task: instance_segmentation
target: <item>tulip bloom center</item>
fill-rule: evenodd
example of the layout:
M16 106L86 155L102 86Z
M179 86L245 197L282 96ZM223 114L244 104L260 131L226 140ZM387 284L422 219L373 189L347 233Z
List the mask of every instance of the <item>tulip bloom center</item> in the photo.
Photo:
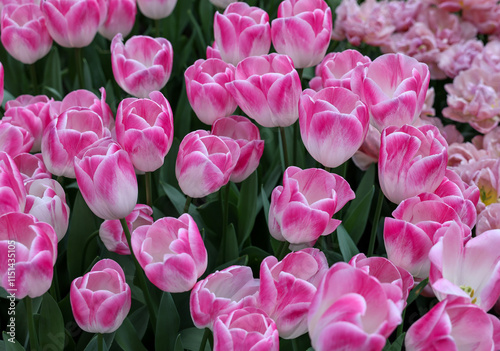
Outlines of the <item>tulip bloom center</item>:
M474 297L475 293L475 291L472 287L468 286L460 286L461 289L472 298L471 303L474 304L477 302L477 297L478 296Z
M493 203L497 203L499 199L498 193L495 189L491 187L483 186L484 187L480 187L480 193L481 201L487 206L491 205Z

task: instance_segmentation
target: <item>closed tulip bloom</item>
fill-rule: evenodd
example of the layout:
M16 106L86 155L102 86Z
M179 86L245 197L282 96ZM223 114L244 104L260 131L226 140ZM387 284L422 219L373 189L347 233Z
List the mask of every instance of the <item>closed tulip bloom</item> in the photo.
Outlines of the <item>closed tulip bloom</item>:
M184 74L188 99L198 118L205 124L212 125L216 119L230 115L236 110L237 106L236 102L226 88L224 84L234 80L235 67L219 59L210 59L206 60L200 59L187 69Z
M194 198L199 198L210 194L218 190L224 185L228 183L231 174L235 166L240 154L240 148L236 142L228 138L222 139L203 130L198 130L190 133L184 137L179 147L179 151L176 162L176 177L179 183L181 190L187 195Z
M300 95L302 91L300 77L294 68L292 60L286 55L272 54L244 59L236 68L235 80L226 84L227 89L231 93L242 110L251 118L264 127L284 127L292 125L298 118L298 106Z
M194 325L198 328L202 328L209 327L211 330L216 319L219 315L228 314L236 310L246 307L257 307L257 301L256 296L259 289L259 280L253 278L253 274L251 268L247 266L231 266L227 268L209 275L204 279L198 282L192 290L190 297L190 310Z
M75 178L74 163L73 165L74 157L84 149L98 140L102 138L110 135L109 129L103 127L103 122L100 116L95 112L89 109L74 107L64 112L56 119L52 120L45 130L42 139L42 153L45 165L52 174L59 176L64 176L70 178Z
M368 131L369 121L369 115L365 104L360 101L358 96L345 88L331 88L323 89L317 93L310 89L306 89L301 96L299 106L299 120L302 140L306 148L313 158L326 167L334 168L339 166L352 157L362 144Z
M177 3L177 0L137 0L137 4L142 14L147 17L156 20L168 17L173 11Z
M48 224L42 222L38 222L32 215L16 212L12 212L0 216L0 286L7 290L11 289L15 289L15 298L22 299L27 296L34 298L43 295L51 286L53 274L53 269L57 256L57 237L52 227ZM15 278L13 281L10 268L12 262L8 258L13 259L9 254L15 251ZM11 248L14 244L15 248Z
M25 64L31 64L37 61L48 53L52 46L52 38L49 33L45 24L45 19L39 6L33 3L20 5L9 5L4 7L1 17L1 40L3 45L12 57Z
M270 318L262 311L256 308L246 307L218 317L214 324L214 351L234 351L238 350L261 351L279 351L279 336L274 321Z
M401 54L385 54L375 59L372 63L357 67L351 77L351 88L354 93L358 94L368 107L373 125L381 131L388 126L401 126L407 124L412 124L422 111L430 79L430 73L427 65L419 62L414 58Z
M82 108L87 108L93 111L99 115L103 122L103 126L111 130L114 125L114 118L110 106L106 102L106 91L102 86L99 90L101 94L101 98L100 98L90 91L85 89L74 90L66 95L61 102L59 108L61 113L73 107Z
M324 58L330 42L332 33L332 16L330 6L323 0L285 0L279 5L277 18L272 21L271 31L273 44L277 52L281 54L285 54L291 57L294 63L296 68L302 68L315 66Z
M26 201L26 191L23 183L23 179L13 159L6 153L0 151L0 215L10 212L24 212Z
M34 143L34 138L32 134L24 128L20 126L12 124L11 121L6 121L0 120L0 151L7 152L10 156L14 157L21 153L29 152L32 148Z
M93 144L82 152L74 161L74 165L77 182L83 197L87 204L94 214L103 219L120 219L124 218L132 212L137 202L138 192L138 186L134 168L127 153L115 142L110 137L99 141Z
M343 87L350 90L351 88L351 77L355 69L358 65L369 64L372 60L367 56L363 56L359 51L353 50L343 50L345 51L329 53L322 62L318 73L324 87Z
M169 79L171 73L173 61L173 50L169 40L162 38L154 38L147 36L133 36L123 45L123 36L119 33L113 39L111 45L111 54L112 68L115 80L122 89L133 96L140 98L147 98L150 93L157 90L161 90L166 84Z
M270 256L263 260L260 267L260 282L258 306L264 311L275 321L280 337L287 339L293 339L307 332L307 314L311 303L320 281L328 270L328 263L325 256L320 250L310 248L288 254L280 263L276 257Z
M386 197L391 201L397 204L407 198L415 196L425 192L434 192L442 181L445 174L448 157L447 150L448 144L435 126L427 125L416 128L407 124L400 128L393 126L386 128L382 133L378 167L380 186Z
M70 290L70 300L74 318L80 328L89 333L112 333L120 327L129 312L131 304L131 290L129 286L126 282L125 275L120 265L111 259L104 259L97 262L88 273L73 280Z
M240 148L240 155L234 169L231 174L230 180L234 182L241 182L253 173L257 168L264 149L264 140L261 140L258 127L245 117L241 116L228 116L230 117L217 119L212 126L212 134L222 137L228 137L236 141Z
M25 183L31 180L40 179L52 178L52 176L47 170L43 162L43 158L41 153L34 154L26 153L21 153L14 157L13 160L17 167L22 177L24 183Z
M173 114L169 103L162 93L156 91L151 93L149 99L142 99L128 98L120 102L116 116L116 139L124 149L128 153L135 168L144 172L152 172L159 168L163 165L164 159L172 144L173 136Z
M222 14L216 11L214 19L214 32L215 42L223 60L236 66L239 62L248 57L268 54L271 46L271 32L268 13L257 7L252 7L244 2L236 2L229 5Z
M98 32L108 40L112 40L116 34L121 33L125 37L129 35L134 25L137 10L136 5L136 1L132 0L107 0L107 16L105 22L99 27Z
M124 255L129 255L131 254L127 240L121 224L119 220L105 220L101 225L99 229L99 235L102 242L109 251ZM137 204L134 209L125 219L130 232L132 232L139 227L145 225L152 225L154 221L152 217L153 211L151 207L141 204Z
M47 28L50 35L55 42L64 47L75 48L80 48L88 46L93 40L101 22L101 17L105 18L105 7L103 1L101 5L98 0L42 0L40 6L45 18Z
M331 217L337 212L349 201L355 197L354 193L345 179L337 175L318 168L304 170L293 166L286 169L283 178L283 185L275 188L272 193L269 214L269 229L271 234L275 239L288 242L299 247L312 246L320 236L330 234L337 228L341 221Z
M3 101L4 95L4 69L2 64L0 61L0 101Z
M152 224L138 227L132 234L132 248L140 264L149 280L161 290L174 293L190 291L200 276L205 272L207 265L207 253L204 243L197 226L190 214L183 214L179 218L163 217Z

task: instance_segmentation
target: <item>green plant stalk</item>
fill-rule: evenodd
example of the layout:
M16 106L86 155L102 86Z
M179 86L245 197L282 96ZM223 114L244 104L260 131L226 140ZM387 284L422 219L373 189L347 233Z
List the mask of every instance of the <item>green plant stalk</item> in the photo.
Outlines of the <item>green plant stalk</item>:
M158 20L155 20L155 27L156 33L156 37L160 37L160 20L156 19Z
M98 333L97 335L98 345L98 351L103 351L104 347L103 346L104 341L103 339L103 335L102 333Z
M36 332L34 320L34 316L32 300L29 296L26 296L24 300L25 302L26 309L28 321L30 347L31 351L35 351L39 350L39 346L37 333Z
M373 256L376 238L377 231L381 213L384 197L384 195L381 189L379 187L379 192L378 197L374 220L372 228L367 255L369 257Z
M209 328L205 328L205 329L200 345L199 351L204 351L205 349L206 343L209 337L211 332Z
M82 62L82 49L80 48L75 48L75 55L77 71L79 82L79 87L83 89L84 83L83 67Z
M153 203L152 186L152 172L145 172L145 178L146 198L146 204L150 207L152 207Z
M147 307L150 315L150 319L153 327L153 330L156 331L157 320L156 311L154 307L152 299L148 289L145 274L136 257L133 251L132 246L131 239L131 235L125 219L123 217L120 222L124 231L131 254L133 260L135 265L136 271L139 281L140 286L143 292Z
M279 127L281 139L281 143L284 159L285 169L289 167L288 152L286 138L285 131L284 127Z
M84 245L83 250L83 259L81 265L82 266L81 269L83 271L87 268L82 265L84 265L84 261L88 247L93 240L99 233L99 228L98 230L94 231L87 239Z
M36 71L35 65L34 63L29 65L30 74L33 86L34 91L34 95L37 95L38 93L38 83Z
M278 250L277 251L277 259L281 261L286 255L286 253L290 244L288 241L283 241L280 246Z
M190 196L186 196L186 201L184 206L183 213L187 213L189 212L189 208L192 201L192 198Z

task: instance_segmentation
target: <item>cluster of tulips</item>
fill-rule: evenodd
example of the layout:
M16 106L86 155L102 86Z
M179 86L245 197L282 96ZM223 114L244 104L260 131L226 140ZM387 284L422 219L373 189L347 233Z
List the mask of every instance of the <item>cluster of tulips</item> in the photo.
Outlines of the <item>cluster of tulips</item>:
M185 103L204 127L176 137L180 99L174 110L165 88L175 73L174 48L167 38L136 34L124 40L133 31L138 7L145 17L158 21L175 13L177 0L44 0L2 1L1 41L7 53L28 66L47 56L53 44L77 50L91 45L98 33L108 40L113 83L129 95L113 104L109 102L110 89L74 89L58 98L25 94L10 98L7 79L3 116L0 122L0 288L26 305L29 335L24 341L4 338L3 345L46 349L45 338L37 336L47 301L71 305L71 315L63 318L75 321L81 330L95 334L99 349L112 348L115 339L121 348L137 350L150 323L156 349L205 349L208 338L214 350L273 350L311 346L315 350L400 350L404 343L406 350L500 350L500 251L500 128L500 105L498 24L490 23L500 8L494 1L345 1L333 10L325 0L282 0L272 22L267 11L244 2L210 0L220 10L213 13L213 38L202 57L180 70ZM71 276L69 291L58 291L56 262L67 247L77 209L69 200L77 190L97 220L100 254L81 276ZM476 136L465 143L459 123L445 125L435 114L436 79L445 79L448 100L442 114L455 122L465 122ZM222 211L210 215L221 224L219 257L211 257L214 244L202 208L220 202ZM237 220L251 226L247 236L237 237L231 218L231 196L249 204ZM226 250L235 245L236 255L258 250L253 266L226 258ZM273 171L264 167L266 157L276 160L279 172L265 187L262 178ZM147 326L131 326L131 315L145 307ZM381 53L371 57L353 49L362 43L381 48ZM405 324L405 314L415 300L420 301L418 317ZM363 175L360 182L351 179L346 165L352 161ZM163 208L153 191L163 186L169 203ZM377 209L370 212L374 180L378 191ZM172 166L175 185L159 178ZM124 333L138 334L135 346L127 346ZM10 68L0 65L0 95L4 96L4 71ZM263 231L267 242L261 249L253 242ZM251 182L255 182L253 200L243 198ZM175 335L166 346L160 342L162 332ZM362 232L371 213L371 237ZM491 36L487 45L477 38L478 33ZM359 254L362 235L369 249ZM171 204L178 210L171 216L164 214ZM188 305L186 315L178 315L181 304ZM169 295L187 293L184 302ZM203 335L190 331L185 325L197 327ZM307 162L298 161L301 149ZM373 162L379 169L375 179Z

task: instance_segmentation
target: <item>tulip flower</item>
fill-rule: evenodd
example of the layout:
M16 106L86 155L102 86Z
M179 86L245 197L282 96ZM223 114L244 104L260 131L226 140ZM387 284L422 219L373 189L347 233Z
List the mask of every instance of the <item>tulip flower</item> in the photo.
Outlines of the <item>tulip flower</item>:
M302 89L299 75L294 68L292 60L288 56L275 54L247 58L237 65L234 81L226 83L226 87L242 110L251 118L264 127L284 127L292 125L298 118L298 103Z
M229 116L229 117L217 119L212 126L212 134L221 137L227 137L235 140L240 148L240 155L235 167L230 176L230 180L237 183L242 181L252 174L257 168L264 149L264 140L261 140L258 127L245 117L239 116Z
M332 19L331 10L328 4L323 0L284 0L279 5L277 18L272 21L271 30L273 44L277 52L281 54L285 54L291 57L294 63L296 68L302 68L316 66L324 58L330 42L332 33Z
M332 233L341 222L332 218L333 214L339 211L348 201L352 200L355 196L348 183L341 177L321 169L302 169L293 166L286 169L283 178L283 185L275 188L272 193L269 214L269 229L271 234L275 239L288 242L299 247L312 246L320 236Z
M16 212L10 212L0 216L0 286L7 290L15 289L15 298L21 299L27 296L33 298L43 295L51 286L53 274L53 269L57 256L57 235L49 224L37 221L32 215ZM8 268L14 266L10 263L15 263L15 279L12 279L12 269ZM8 259L13 259L9 252L15 252L14 261Z
M214 324L214 351L232 351L241 350L264 351L279 351L279 336L274 321L258 308L246 307L218 317Z
M119 328L129 312L131 305L131 290L125 279L125 274L119 264L110 259L104 259L97 262L88 273L81 277L76 278L71 284L70 293L70 300L74 318L80 328L89 333L111 333Z
M234 80L235 67L219 59L210 59L206 60L200 59L187 69L184 74L188 99L198 118L205 124L212 125L216 119L230 115L236 110L237 106L236 102L226 88L224 84Z
M76 179L81 193L85 201L94 214L99 217L105 219L123 219L132 212L137 202L138 192L138 186L134 168L127 153L115 142L109 138L97 141L82 152L79 156L75 157L74 164Z
M10 156L6 153L0 151L0 215L11 212L24 212L26 201L26 191L23 183L23 179L16 165Z
M236 2L229 5L225 10L223 14L216 12L214 18L214 32L215 42L222 58L225 62L230 63L235 66L245 58L252 56L267 55L271 45L271 32L268 13L257 7L252 7L244 2Z
M197 328L202 328L207 327L211 329L218 315L228 314L236 310L246 307L257 307L256 295L259 289L259 280L253 278L251 267L245 266L231 266L227 268L209 275L204 279L198 282L192 290L190 297L190 310L193 321Z
M4 95L4 69L2 64L0 61L0 101L3 101Z
M25 184L30 180L52 178L52 176L47 170L43 162L43 158L41 153L35 154L25 153L21 153L14 157L13 160L19 171Z
M136 5L136 1L132 0L107 0L107 16L105 22L99 27L98 32L108 40L112 40L116 34L121 33L124 38L129 35L134 25L137 10Z
M177 0L137 0L137 4L142 14L148 18L157 20L168 17L173 11L177 3Z
M110 106L106 102L106 91L102 86L99 90L101 94L101 98L98 98L93 92L83 89L75 90L67 94L62 100L59 108L60 108L61 113L74 107L81 108L87 108L97 113L101 118L103 122L103 126L111 130L114 125L114 118Z
M173 114L169 103L162 93L156 91L151 93L149 99L142 99L128 98L121 101L118 107L116 118L116 139L124 149L128 153L135 168L144 172L152 172L159 168L163 165L164 159L172 144L173 136Z
M138 227L132 234L132 248L140 264L149 280L161 290L169 292L185 292L191 290L200 276L205 272L207 265L207 253L204 243L197 226L190 214L183 214L179 218L163 217L152 224Z
M21 153L29 152L32 148L34 143L34 137L24 128L20 126L12 124L8 117L6 121L0 120L0 151L8 153L10 156L14 157Z
M169 79L172 70L173 58L173 50L169 41L163 38L154 38L147 36L133 36L123 45L123 35L119 33L113 39L111 45L111 57L113 74L116 81L121 88L128 93L136 97L143 98L147 98L150 93L157 90L161 90L166 84Z
M184 194L194 198L199 198L210 194L218 190L224 185L228 183L231 174L235 167L240 154L240 148L236 142L228 138L222 139L203 130L197 130L186 135L180 144L176 162L176 176L180 187Z
M3 45L12 57L25 64L32 64L46 55L50 50L52 46L52 38L49 33L45 24L45 19L39 6L33 3L18 5L11 5L5 6L1 16L1 40Z
M397 204L408 198L422 193L435 191L442 181L445 174L448 156L447 151L447 143L435 126L427 125L416 128L412 126L406 125L400 128L393 126L386 128L382 133L378 168L380 185L385 196L391 201Z
M299 105L299 120L302 140L306 148L313 158L326 167L334 168L339 166L352 157L362 144L368 131L369 121L369 115L365 104L360 101L358 96L345 88L330 88L323 89L317 93L310 89L306 89L301 95Z

